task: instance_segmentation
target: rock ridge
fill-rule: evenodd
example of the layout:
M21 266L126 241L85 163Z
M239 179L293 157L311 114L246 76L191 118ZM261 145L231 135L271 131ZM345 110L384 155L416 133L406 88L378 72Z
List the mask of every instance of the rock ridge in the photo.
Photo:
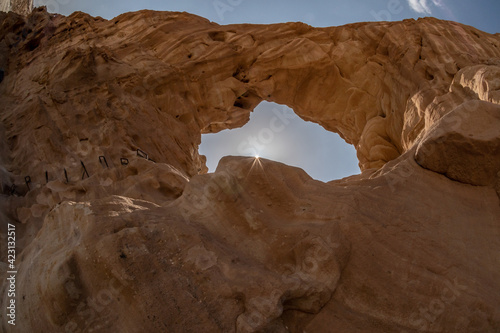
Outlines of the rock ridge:
M417 332L499 332L500 326L499 268L500 245L500 37L458 23L430 18L392 22L357 23L338 27L315 28L302 23L220 25L189 13L144 11L124 14L109 21L77 11L66 18L37 7L29 16L0 12L0 67L4 74L0 84L0 168L2 220L16 225L18 326L12 328L1 313L2 332L131 332L135 331L210 332ZM222 159L215 173L207 174L204 157L197 153L202 134L245 125L252 110L263 100L290 106L300 117L335 132L356 148L362 174L326 183L314 180L302 170L269 160L230 156ZM2 223L0 246L7 248L7 228ZM2 307L9 302L4 282L0 291ZM2 269L8 257L1 251Z

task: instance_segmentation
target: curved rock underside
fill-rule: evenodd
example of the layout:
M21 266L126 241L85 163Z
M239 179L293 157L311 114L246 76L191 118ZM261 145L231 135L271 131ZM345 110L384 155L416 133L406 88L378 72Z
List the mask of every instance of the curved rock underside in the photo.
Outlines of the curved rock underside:
M0 84L2 220L17 225L17 326L9 326L2 310L2 332L500 332L500 34L490 35L471 27L430 18L397 22L362 23L330 28L314 28L302 23L221 26L187 13L144 11L124 14L110 21L77 12L68 17L50 14L39 7L29 17L0 13L0 67L4 75ZM263 100L289 105L304 120L316 122L356 146L362 174L328 183L313 180L302 170L269 160L238 157L224 157L214 174L206 174L205 159L197 153L201 134L242 126L248 121L251 110ZM6 269L6 224L2 223L1 266ZM2 309L7 305L6 284L2 282Z

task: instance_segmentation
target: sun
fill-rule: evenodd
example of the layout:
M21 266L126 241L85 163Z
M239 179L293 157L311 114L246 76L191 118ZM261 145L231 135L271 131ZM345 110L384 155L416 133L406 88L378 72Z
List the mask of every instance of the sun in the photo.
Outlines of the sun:
M259 159L259 155L256 154L254 157L256 158L254 159Z

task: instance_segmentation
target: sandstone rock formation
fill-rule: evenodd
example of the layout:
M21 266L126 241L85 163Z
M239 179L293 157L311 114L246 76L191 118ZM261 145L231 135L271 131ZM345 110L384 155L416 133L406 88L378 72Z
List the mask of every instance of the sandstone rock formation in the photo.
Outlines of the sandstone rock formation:
M0 87L1 122L0 173L3 193L0 199L2 220L16 225L17 267L17 325L10 327L2 310L0 326L4 332L485 332L500 332L500 35L487 34L469 26L428 18L416 21L364 23L317 29L301 23L221 26L187 13L144 11L124 14L110 21L77 12L68 17L50 14L40 7L27 17L0 12L0 67L5 71ZM205 159L197 153L201 134L245 125L253 108L264 100L289 105L302 119L317 122L355 146L363 173L327 183L314 180L302 170L264 159L225 156L214 174L206 174ZM1 260L6 272L6 224L2 221ZM1 303L4 310L9 299L2 276Z
M0 0L0 11L3 12L7 12L12 11L18 14L23 15L29 15L31 12L33 8L33 0Z

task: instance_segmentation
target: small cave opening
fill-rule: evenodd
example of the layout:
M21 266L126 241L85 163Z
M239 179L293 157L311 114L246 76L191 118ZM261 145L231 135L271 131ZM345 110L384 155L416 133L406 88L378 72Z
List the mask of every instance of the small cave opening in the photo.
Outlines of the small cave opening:
M295 114L293 110L286 106L263 101L251 112L249 122L240 128L225 130L217 133L203 134L199 148L199 153L206 156L209 172L214 172L221 158L228 155L241 156L260 157L298 167L308 173L312 178L326 182L360 173L356 151L353 146L345 142L338 134L328 131L316 123L305 121Z

